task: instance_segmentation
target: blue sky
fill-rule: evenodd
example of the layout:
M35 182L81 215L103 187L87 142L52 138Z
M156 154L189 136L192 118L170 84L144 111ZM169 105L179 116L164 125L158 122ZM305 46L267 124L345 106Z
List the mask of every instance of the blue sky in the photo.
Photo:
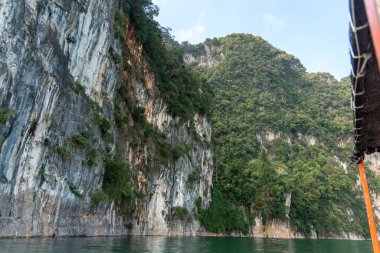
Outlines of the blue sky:
M349 75L350 71L348 35L348 1L342 0L190 0L152 0L160 9L160 15L156 18L161 25L172 29L172 33L178 41L188 41L192 43L201 43L207 38L219 37L234 33L249 33L260 36L275 46L299 58L309 72L330 72L338 79Z

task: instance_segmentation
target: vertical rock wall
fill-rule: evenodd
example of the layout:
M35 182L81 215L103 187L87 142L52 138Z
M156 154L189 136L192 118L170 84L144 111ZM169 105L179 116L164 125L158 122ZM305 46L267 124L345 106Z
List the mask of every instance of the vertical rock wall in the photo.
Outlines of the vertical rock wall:
M0 152L0 237L121 235L129 233L125 227L126 219L119 215L113 203L93 205L91 201L92 194L101 189L104 172L104 160L90 165L87 157L91 148L107 150L106 158L111 158L115 152L115 144L104 139L100 129L94 122L95 115L103 115L112 124L108 132L116 140L119 132L114 124L113 115L115 92L120 75L120 68L111 57L110 50L121 55L124 46L113 36L113 23L115 10L118 6L118 1L100 0L19 0L0 0L0 106L11 109L11 114L1 131ZM196 222L169 221L167 217L173 206L185 207L191 215L196 198L202 197L203 205L207 205L210 199L212 168L212 154L207 144L210 140L211 129L206 119L195 115L194 121L199 138L194 138L179 120L171 118L166 112L166 107L155 90L153 79L145 83L130 77L130 86L139 105L145 107L148 121L162 131L171 142L188 143L193 148L189 154L178 159L174 164L161 167L150 175L143 175L136 166L140 152L124 142L126 154L132 170L135 191L146 190L148 198L143 199L132 217L126 217L135 225L131 232L137 234L174 234L195 233L199 228ZM186 186L186 179L195 167L201 170L200 180L191 189ZM72 137L81 133L88 134L88 148L77 146ZM149 68L135 42L135 54L147 73ZM147 97L148 93L156 95Z

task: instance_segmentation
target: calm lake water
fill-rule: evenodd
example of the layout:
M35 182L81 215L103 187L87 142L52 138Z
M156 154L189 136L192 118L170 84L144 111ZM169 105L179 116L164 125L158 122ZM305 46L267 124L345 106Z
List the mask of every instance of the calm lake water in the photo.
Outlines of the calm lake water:
M74 253L79 252L94 253L113 252L144 253L178 253L182 252L191 253L257 253L261 252L270 253L368 253L372 252L371 241L318 240L307 240L301 239L295 240L273 239L235 238L211 238L197 237L193 238L187 237L103 237L96 238L69 238L47 239L10 239L0 240L0 253L43 253L47 252L54 253Z

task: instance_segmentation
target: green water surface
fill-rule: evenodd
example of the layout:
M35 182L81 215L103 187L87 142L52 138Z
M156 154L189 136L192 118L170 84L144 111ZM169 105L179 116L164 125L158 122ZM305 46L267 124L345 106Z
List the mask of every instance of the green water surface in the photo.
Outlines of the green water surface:
M167 237L155 236L139 237L107 237L42 239L8 239L0 240L0 253L69 253L84 252L94 253L113 252L144 253L177 253L181 252L192 253L241 253L245 252L256 253L262 252L269 253L368 253L372 252L371 241L326 240L316 240L298 239L294 240L280 239L235 238L225 237L221 238L203 237Z

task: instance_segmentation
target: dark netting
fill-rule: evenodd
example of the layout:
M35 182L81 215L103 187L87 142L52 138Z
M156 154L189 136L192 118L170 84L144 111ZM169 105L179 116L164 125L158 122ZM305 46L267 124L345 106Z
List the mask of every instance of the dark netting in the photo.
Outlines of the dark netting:
M352 71L351 75L352 87L352 106L353 110L355 142L353 152L353 161L358 162L365 157L363 156L380 150L380 76L375 55L366 13L363 0L350 0L350 29L351 57Z

